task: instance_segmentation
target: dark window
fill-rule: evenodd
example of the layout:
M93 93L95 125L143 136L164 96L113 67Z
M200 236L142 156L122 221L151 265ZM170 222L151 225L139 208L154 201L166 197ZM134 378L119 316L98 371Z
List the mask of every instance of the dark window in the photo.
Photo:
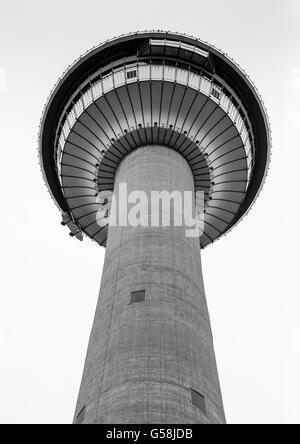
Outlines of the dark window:
M78 415L76 420L76 424L79 425L83 423L85 417L86 407L87 406L84 406Z
M137 72L138 71L135 70L127 72L127 79L132 79L137 77Z
M214 88L212 90L212 95L219 100L221 96L220 92Z
M206 413L206 403L205 398L203 395L196 391L192 389L191 388L192 403L204 413Z
M131 293L131 304L145 301L146 293L146 291L145 290L141 290L139 291L135 291Z

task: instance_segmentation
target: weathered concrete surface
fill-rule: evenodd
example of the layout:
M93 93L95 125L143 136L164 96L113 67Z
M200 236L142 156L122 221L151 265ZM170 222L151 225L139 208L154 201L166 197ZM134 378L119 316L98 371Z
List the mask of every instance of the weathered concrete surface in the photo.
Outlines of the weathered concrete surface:
M157 228L112 227L109 231L109 235L98 306L92 331L75 416L86 405L85 424L114 423L201 423L216 424L225 422L208 312L202 276L199 239L185 237L185 227ZM167 147L149 146L136 150L124 159L117 173L115 185L126 182L129 192L142 189L149 194L151 190L160 191L190 191L194 189L192 173L184 157ZM206 397L207 415L191 403L191 387ZM131 291L146 289L146 301L130 305Z

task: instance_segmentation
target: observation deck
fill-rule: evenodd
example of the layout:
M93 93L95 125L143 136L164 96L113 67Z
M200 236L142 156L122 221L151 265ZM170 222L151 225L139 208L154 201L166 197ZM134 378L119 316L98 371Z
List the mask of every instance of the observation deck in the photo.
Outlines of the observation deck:
M195 191L203 191L205 196L204 232L199 240L202 248L214 242L234 227L250 209L260 191L267 172L270 152L270 130L265 109L256 89L244 72L225 54L200 40L176 33L154 31L136 33L116 38L93 49L79 59L60 80L50 97L42 120L40 138L40 156L43 173L50 192L72 231L79 238L85 234L102 246L106 246L108 227L98 226L97 215L99 209L98 194L105 190L113 191L116 172L121 162L132 151L145 145L157 145L169 147L179 152L187 161L193 173Z

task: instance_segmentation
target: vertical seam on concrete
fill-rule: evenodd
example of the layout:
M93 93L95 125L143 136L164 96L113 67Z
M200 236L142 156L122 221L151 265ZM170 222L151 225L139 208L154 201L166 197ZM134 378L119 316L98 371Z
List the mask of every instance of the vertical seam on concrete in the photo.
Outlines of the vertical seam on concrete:
M150 389L150 375L149 370L150 352L149 348L150 336L150 327L151 329L150 315L151 309L150 311L150 306L153 295L152 294L152 275L151 277L152 272L152 257L150 254L150 273L151 279L150 277L149 284L149 292L150 296L147 302L147 355L147 378L146 382L147 392L146 396L147 402L147 423L151 422L150 421L150 414L149 410L150 402L150 395L149 397Z
M176 351L176 356L178 372L178 375L181 375L180 368L179 356L178 349L179 351L178 332L178 323L176 317L177 319L177 298L176 296L175 298L173 294L173 299L174 309L175 318L173 319L175 330ZM179 408L180 410L180 417L182 417L182 403L180 398ZM182 381L180 381L180 387L179 389L181 395L181 387ZM174 256L172 253L172 260L174 263Z
M164 285L162 288L161 311L161 317L162 321L161 324L162 328L161 335L161 381L160 389L161 395L161 401L160 420L162 424L163 422L163 413L164 401L163 390L164 370L164 366L165 358L164 360L165 352L165 332L164 327L165 323L164 314L165 289ZM160 274L160 289L161 287L161 276ZM160 247L160 257L162 253ZM160 259L162 259L161 256Z
M115 282L113 299L108 331L108 334L105 349L105 356L103 366L99 396L97 411L95 417L95 422L97 425L99 413L100 407L102 390L104 378L106 363L110 338L113 315L114 308L116 296L116 292L118 283L119 267L120 260L122 247L122 242L119 243L119 248L118 263L117 272L115 275ZM122 226L122 238L123 236L123 232L124 228ZM110 408L110 404L108 404L108 409Z

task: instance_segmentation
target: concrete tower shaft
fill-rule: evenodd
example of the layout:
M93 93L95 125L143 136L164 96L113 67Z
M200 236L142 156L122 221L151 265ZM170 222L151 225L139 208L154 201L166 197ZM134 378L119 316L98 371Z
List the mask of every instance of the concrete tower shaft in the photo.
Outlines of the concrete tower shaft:
M112 423L206 423L214 424L225 423L225 419L202 275L199 239L185 237L185 227L128 227L109 227L106 255L98 305L89 345L74 421L89 424ZM115 191L117 195L120 183L127 183L129 193L133 191L145 191L149 197L152 191L191 191L195 189L193 174L186 160L177 152L164 146L145 146L134 151L124 158L118 169L115 180ZM141 298L135 302L130 298L138 291Z

